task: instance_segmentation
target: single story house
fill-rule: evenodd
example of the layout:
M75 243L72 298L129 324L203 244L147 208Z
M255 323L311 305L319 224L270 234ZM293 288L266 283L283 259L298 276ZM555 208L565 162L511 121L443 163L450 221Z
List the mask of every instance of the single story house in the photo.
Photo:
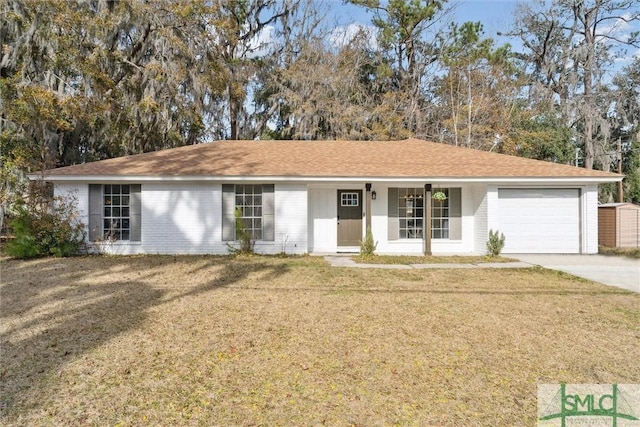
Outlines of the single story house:
M503 253L598 253L598 184L622 180L621 175L413 139L398 141L218 141L71 166L46 171L44 179L54 184L56 196L75 194L83 222L88 226L89 240L106 252L122 254L154 253L173 254L226 254L236 239L235 216L238 211L244 227L255 239L255 252L287 254L356 252L369 226L377 243L377 254L485 254L489 230L499 230L507 237Z

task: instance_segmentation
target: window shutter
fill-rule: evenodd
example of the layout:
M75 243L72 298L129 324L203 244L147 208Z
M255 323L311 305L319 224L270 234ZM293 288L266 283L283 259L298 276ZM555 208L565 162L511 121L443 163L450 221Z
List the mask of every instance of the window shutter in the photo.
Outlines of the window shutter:
M389 188L388 191L388 240L399 240L399 231L398 208L398 188Z
M462 240L461 211L461 188L449 188L449 214L450 218L449 223L449 240Z
M236 241L235 230L235 185L231 184L222 184L222 241Z
M131 184L130 189L130 241L139 242L141 241L141 184Z
M267 241L274 241L275 239L274 212L275 214L274 191L274 184L265 184L262 188L262 212L263 216L262 221L262 240Z
M99 184L89 184L89 241L94 242L102 240L103 236L102 222L103 212L103 186Z

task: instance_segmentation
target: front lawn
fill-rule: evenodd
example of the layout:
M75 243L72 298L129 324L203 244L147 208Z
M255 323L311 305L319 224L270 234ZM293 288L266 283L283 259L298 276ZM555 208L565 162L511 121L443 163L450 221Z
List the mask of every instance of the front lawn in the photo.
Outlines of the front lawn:
M176 257L169 256L101 257L26 261L1 260L0 339L2 358L0 369L0 425L62 425L402 425L535 425L537 383L635 383L640 376L640 295L541 269L462 269L394 270L331 268L321 258L221 257Z
M373 264L401 264L405 265L418 264L472 264L495 263L505 263L517 261L516 259L499 256L461 256L457 255L439 256L432 255L424 256L387 255L386 255L356 255L351 257L356 263Z

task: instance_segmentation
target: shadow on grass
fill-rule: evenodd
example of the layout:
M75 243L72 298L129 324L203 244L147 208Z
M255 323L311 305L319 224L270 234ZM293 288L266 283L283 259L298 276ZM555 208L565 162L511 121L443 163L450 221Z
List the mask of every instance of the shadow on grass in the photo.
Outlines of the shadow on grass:
M223 268L220 274L215 278L201 285L196 286L185 292L181 292L170 298L164 300L163 302L169 302L187 297L200 295L219 288L224 288L242 281L252 274L257 273L262 273L262 279L265 281L273 280L289 272L291 268L284 262L269 262L260 260L261 257L248 257L241 256L237 257L211 257L210 261L191 270L191 274L206 270L223 264Z
M277 280L293 271L290 259L254 257L197 257L146 256L142 257L94 257L67 259L49 259L25 262L3 260L0 306L0 343L2 362L0 369L0 425L4 421L18 423L21 414L46 408L48 397L60 385L56 377L65 365L79 359L89 370L92 365L81 360L92 351L119 336L140 329L153 308L184 298L205 296L215 298L216 290L232 286L246 291L290 292L355 293L358 300L359 294L374 293L438 294L525 296L558 295L570 298L576 295L631 295L631 292L594 285L579 280L560 289L550 286L530 288L527 281L512 289L507 282L483 285L447 287L446 280L434 281L432 287L423 281L423 271L370 271L363 276L361 271L333 269L324 265L312 274L318 274L311 282L318 286L300 286L306 284L293 276L290 282ZM415 288L390 285L385 287L372 285L380 277L391 277L411 283L415 277L420 279ZM183 283L171 283L166 274L171 264L176 264L176 277L183 279ZM363 284L358 287L349 282L349 274L356 278L351 282ZM315 268L324 264L304 260ZM293 269L296 274L306 274L304 269ZM545 276L552 274L540 269Z
M221 266L220 272L202 285L166 288L159 284L162 279L160 268L177 261L174 257L87 257L67 259L47 259L31 261L9 261L3 258L0 306L0 344L2 363L0 370L0 420L18 416L13 407L19 407L19 412L36 410L48 394L50 378L64 366L121 334L134 330L147 318L149 309L184 297L198 295L237 283L253 273L264 272L264 280L270 280L287 272L289 268L283 263L246 262L220 257L211 257L203 264L203 257L179 258L182 264L198 263L191 271ZM135 276L136 280L125 279L123 273Z
M34 396L46 396L46 381L49 376L65 364L127 330L134 329L146 317L145 311L162 297L162 293L141 282L120 283L116 282L91 286L81 285L72 280L63 283L44 275L37 281L26 282L12 277L6 282L7 276L12 276L4 267L0 310L4 326L0 335L3 362L0 371L0 415L7 416L16 402L29 398L23 394L28 393L35 404ZM40 265L59 264L60 260L50 260Z

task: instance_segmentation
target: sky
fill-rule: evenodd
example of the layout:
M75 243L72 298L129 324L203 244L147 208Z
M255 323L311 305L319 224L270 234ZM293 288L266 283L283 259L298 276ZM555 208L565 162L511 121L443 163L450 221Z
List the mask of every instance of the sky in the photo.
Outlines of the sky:
M455 14L456 20L460 22L471 21L482 21L486 35L498 39L497 32L502 31L508 31L516 5L515 1L508 0L498 1L468 0L470 1L461 1L456 9Z
M462 23L468 21L479 21L483 24L485 37L492 37L498 46L509 42L516 51L520 47L517 40L498 35L499 32L505 32L511 29L512 23L518 0L449 0L446 5L456 5L451 16L451 20ZM333 14L339 24L344 25L350 24L370 25L372 14L367 12L364 8L345 4L344 0L328 0ZM634 56L640 56L640 49L631 49L625 57L619 60L618 68L628 64ZM634 30L640 30L640 22L619 30L627 32ZM640 10L640 0L637 6Z
M457 22L476 21L481 21L485 29L485 35L497 38L496 33L507 29L517 2L514 0L459 0L446 3L450 5L456 4L457 6L453 12L452 19ZM351 5L345 5L342 0L330 0L331 7L340 23L358 23L364 25L369 25L372 14L366 12L364 8Z

